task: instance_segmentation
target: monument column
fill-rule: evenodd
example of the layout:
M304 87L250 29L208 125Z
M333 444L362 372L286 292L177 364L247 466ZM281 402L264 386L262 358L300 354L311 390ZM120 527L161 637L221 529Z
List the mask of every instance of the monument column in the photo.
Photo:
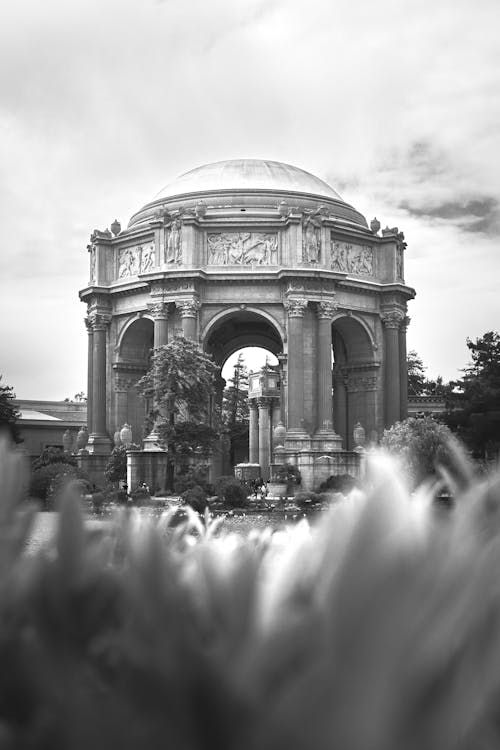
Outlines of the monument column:
M318 359L317 363L318 395L318 432L333 432L332 367L332 334L331 330L332 319L337 307L336 302L319 302L316 309L318 320Z
M197 323L198 311L201 307L199 300L192 298L194 299L179 300L176 304L180 309L182 321L183 334L184 338L196 341L197 339Z
M92 379L93 383L92 392L92 433L89 438L89 453L109 453L110 441L106 429L106 348L107 328L111 318L109 314L94 312L89 316L93 331L93 362Z
M89 435L93 432L92 410L93 408L93 332L92 323L90 317L85 317L85 323L88 334L88 361L87 384L87 427Z
M168 343L168 305L161 301L156 302L151 302L147 304L148 310L153 318L154 324L154 341L153 345L155 349L165 345Z
M269 477L270 449L270 413L271 399L267 397L262 397L258 399L259 418L258 433L258 451L259 463L261 470L261 475L264 481L268 481Z
M382 314L381 318L385 329L384 335L385 347L385 423L387 428L400 419L400 411L401 407L400 366L399 337L399 328L404 316L400 310L392 310Z
M288 314L288 419L287 430L306 435L303 427L304 413L304 379L303 318L307 303L307 299L289 299L284 303Z
M407 351L406 336L407 328L410 322L410 318L406 315L402 321L399 330L399 345L400 367L400 419L403 420L408 417L408 381L407 358Z
M249 399L249 463L259 463L259 430L258 407L255 399Z

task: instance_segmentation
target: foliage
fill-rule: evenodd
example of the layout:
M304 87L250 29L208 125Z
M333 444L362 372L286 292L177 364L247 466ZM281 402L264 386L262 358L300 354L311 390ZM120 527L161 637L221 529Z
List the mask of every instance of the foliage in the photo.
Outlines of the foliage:
M301 475L300 471L296 465L289 463L287 463L276 467L273 479L273 481L296 485L301 485Z
M214 492L228 508L243 507L248 504L248 492L245 485L233 476L222 476L215 480L214 487Z
M201 486L197 485L184 491L181 496L183 503L188 505L194 510L199 513L203 513L207 507L207 495Z
M205 456L213 446L218 436L210 423L210 397L215 395L215 379L218 369L212 357L203 352L195 342L178 336L170 343L154 350L149 370L137 384L137 389L140 394L151 401L153 405L150 417L155 423L159 434L159 443L167 452L167 485L172 488L176 458L180 454L198 452Z
M329 490L335 492L339 492L343 494L347 494L355 488L359 486L359 482L349 474L345 473L339 475L331 476L320 485L320 491L325 491Z
M50 447L43 450L39 457L33 460L32 466L33 470L37 470L43 467L60 464L64 464L76 467L77 463L76 459L70 454L65 452L59 448Z
M479 455L484 455L489 448L497 448L500 444L500 334L490 331L475 340L467 339L467 345L471 353L472 361L465 369L463 378L453 383L455 390L454 409L449 416L447 421L450 427Z
M444 382L442 376L438 375L437 379L426 379L425 374L426 368L415 350L410 350L407 355L408 393L409 397L422 396L432 396L442 398L448 400L451 394L452 388L451 384Z
M413 748L495 748L500 745L498 664L500 607L500 475L474 484L464 463L453 468L455 510L436 519L429 489L412 499L399 481L398 470L377 461L371 466L371 483L356 503L337 503L314 528L303 522L272 536L267 529L248 536L218 536L217 523L189 511L181 523L170 513L156 525L133 511L97 531L84 524L78 499L68 490L63 500L59 527L46 552L30 548L32 511L22 507L20 457L0 447L0 631L1 746L15 748L180 749L225 748L312 750L344 748L398 750Z
M189 467L185 472L176 476L174 487L175 494L181 494L187 490L196 487L201 487L206 494L213 494L213 485L209 482L207 474L207 467Z
M2 377L0 374L0 434L6 429L11 438L15 443L19 443L23 442L17 421L20 417L20 413L13 401L16 397L12 387L1 383Z
M382 447L399 458L407 474L410 486L414 488L427 479L436 476L436 470L439 465L446 466L450 463L457 442L447 426L439 423L431 417L426 416L422 418L409 418L392 426L384 431L381 442Z
M41 501L44 510L53 510L55 507L55 501L58 494L69 484L75 480L82 480L84 484L80 489L88 491L90 488L90 481L85 473L72 464L63 462L56 462L43 465L32 472L29 489L30 496Z
M127 476L127 450L140 450L140 446L136 444L132 443L128 445L120 445L113 448L109 457L104 471L104 475L107 480L111 482L117 482L121 480L125 480Z
M300 508L307 508L321 503L320 497L317 493L308 491L302 491L294 494L294 503Z
M237 445L248 440L249 406L248 399L248 389L249 385L248 372L244 359L244 355L241 351L233 369L233 374L223 392L222 411L222 422L228 431L230 442L230 456L231 464L234 465Z

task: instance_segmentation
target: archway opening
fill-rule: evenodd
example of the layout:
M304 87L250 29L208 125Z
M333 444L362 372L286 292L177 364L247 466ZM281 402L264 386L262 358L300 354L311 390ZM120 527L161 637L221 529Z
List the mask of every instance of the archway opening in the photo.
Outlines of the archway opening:
M249 411L248 394L250 373L260 373L266 366L277 369L279 365L277 355L283 351L283 342L277 327L266 317L248 309L229 311L212 325L205 336L204 349L213 356L221 371L220 385L214 405L214 409L220 416L223 427L227 463L225 471L232 471L235 464L249 462Z
M154 324L149 318L141 317L131 323L124 332L120 341L117 360L113 365L115 381L114 395L115 399L114 413L116 417L115 430L119 430L126 421L131 426L133 442L140 443L146 435L145 422L149 409L149 405L143 397L139 395L135 387L140 378L144 375L149 367L154 336Z

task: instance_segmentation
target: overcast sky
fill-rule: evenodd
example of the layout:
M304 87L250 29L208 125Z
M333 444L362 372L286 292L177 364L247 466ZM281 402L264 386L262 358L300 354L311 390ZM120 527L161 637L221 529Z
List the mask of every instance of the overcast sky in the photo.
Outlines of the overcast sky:
M241 157L273 159L297 165L325 179L370 220L375 214L384 226L399 226L407 235L406 282L417 289L417 299L410 303L409 348L417 349L432 376L457 377L470 357L464 341L500 327L499 258L500 81L499 0L224 0L159 1L147 0L18 0L0 11L0 131L1 373L20 398L62 399L86 388L86 353L85 308L77 296L88 280L87 246L92 229L108 227L115 217L123 223L176 175L207 162Z

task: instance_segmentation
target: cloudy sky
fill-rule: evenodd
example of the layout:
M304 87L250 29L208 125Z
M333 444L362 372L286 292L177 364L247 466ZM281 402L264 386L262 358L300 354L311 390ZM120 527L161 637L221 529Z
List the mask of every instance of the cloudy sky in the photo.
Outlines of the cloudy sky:
M500 79L499 0L348 0L92 0L18 0L0 12L0 305L1 373L20 398L62 399L86 388L86 334L83 322L85 311L76 294L89 278L86 246L93 228L106 228L116 217L123 223L175 176L206 162L243 157L272 159L297 165L325 179L367 217L404 230L407 240L406 281L418 291L410 307L409 347L417 350L432 376L456 377L469 358L464 339L500 329L499 258Z

